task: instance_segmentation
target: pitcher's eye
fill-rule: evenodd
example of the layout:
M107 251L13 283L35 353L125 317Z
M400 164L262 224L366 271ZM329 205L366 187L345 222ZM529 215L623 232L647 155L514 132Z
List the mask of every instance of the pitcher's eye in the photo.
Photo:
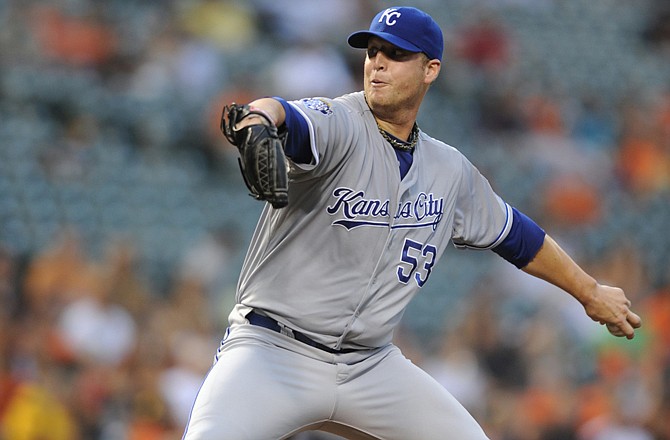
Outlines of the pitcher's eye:
M367 54L368 58L373 58L376 56L380 49L376 47L369 47L367 50Z
M415 53L396 47L391 46L387 47L382 47L370 46L367 50L367 55L369 59L373 59L380 51L389 59L395 61L406 61L411 59Z

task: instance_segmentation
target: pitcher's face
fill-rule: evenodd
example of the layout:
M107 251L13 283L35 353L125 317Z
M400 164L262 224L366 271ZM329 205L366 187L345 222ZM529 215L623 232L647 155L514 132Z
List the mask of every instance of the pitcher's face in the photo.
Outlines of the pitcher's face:
M371 37L368 44L364 68L364 89L368 103L374 112L376 107L388 111L405 107L413 108L419 106L428 87L435 79L439 72L440 64L439 60L429 60L424 53L407 51L376 37Z

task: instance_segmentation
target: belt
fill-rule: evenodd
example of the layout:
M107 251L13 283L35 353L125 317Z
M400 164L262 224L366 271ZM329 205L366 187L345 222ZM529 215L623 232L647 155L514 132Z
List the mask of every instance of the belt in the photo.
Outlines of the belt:
M250 324L258 326L283 334L308 345L329 353L336 354L350 353L360 351L359 349L334 349L311 339L302 333L292 329L265 315L263 315L252 310L246 317Z

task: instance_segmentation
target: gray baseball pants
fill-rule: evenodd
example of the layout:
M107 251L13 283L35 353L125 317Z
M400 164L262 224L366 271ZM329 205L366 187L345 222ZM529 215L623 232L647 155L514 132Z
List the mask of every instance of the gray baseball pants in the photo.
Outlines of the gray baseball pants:
M342 354L331 354L265 328L246 324L234 324L229 330L220 350L219 357L206 377L196 399L183 440L272 440L285 439L302 431L317 430L329 432L354 440L488 440L481 427L457 400L430 376L403 356L399 348L392 344L374 350Z

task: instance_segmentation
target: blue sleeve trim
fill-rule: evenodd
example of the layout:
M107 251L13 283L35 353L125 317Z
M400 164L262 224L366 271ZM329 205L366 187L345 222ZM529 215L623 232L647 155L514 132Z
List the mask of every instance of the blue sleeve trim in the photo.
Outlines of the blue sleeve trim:
M292 106L285 100L279 97L274 97L283 107L286 115L285 122L285 126L288 133L284 149L287 156L296 163L303 164L308 164L312 163L314 158L311 149L309 127L307 122L297 109Z
M492 249L497 254L520 269L526 266L535 256L543 244L545 235L545 231L538 226L534 221L513 207L513 220L511 229L508 235L499 245Z

